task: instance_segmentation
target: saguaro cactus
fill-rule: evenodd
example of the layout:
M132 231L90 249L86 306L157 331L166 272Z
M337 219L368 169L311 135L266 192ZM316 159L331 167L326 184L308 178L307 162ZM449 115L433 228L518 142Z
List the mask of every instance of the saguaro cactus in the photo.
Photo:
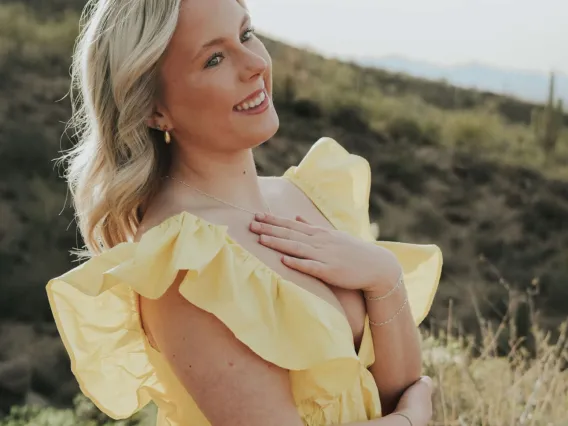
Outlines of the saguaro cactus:
M550 79L549 88L549 95L548 100L544 108L533 110L532 119L532 124L536 140L542 147L547 157L555 151L558 139L562 131L563 123L563 104L561 99L555 101L555 77L552 72Z

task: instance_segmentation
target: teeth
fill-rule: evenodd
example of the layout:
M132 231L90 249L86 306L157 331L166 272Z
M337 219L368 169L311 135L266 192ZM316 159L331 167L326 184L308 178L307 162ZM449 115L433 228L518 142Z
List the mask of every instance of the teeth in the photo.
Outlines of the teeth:
M237 111L247 110L255 107L261 104L265 100L266 96L264 91L263 91L254 99L250 101L246 102L244 102L236 107Z

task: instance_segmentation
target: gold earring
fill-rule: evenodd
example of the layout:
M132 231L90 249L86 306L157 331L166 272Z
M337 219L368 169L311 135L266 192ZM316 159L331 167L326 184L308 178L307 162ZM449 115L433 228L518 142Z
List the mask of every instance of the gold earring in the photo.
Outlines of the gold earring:
M166 144L169 144L171 141L171 137L166 125L162 126L161 130L164 131L164 137Z

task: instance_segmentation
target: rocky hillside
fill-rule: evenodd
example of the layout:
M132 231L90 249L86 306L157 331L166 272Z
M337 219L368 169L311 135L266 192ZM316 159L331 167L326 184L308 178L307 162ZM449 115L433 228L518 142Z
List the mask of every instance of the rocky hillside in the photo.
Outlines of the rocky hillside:
M535 105L491 94L457 89L451 86L341 63L264 38L274 60L276 104L282 121L279 134L256 151L260 173L277 175L300 160L312 143L322 136L332 136L352 152L368 158L373 171L371 214L380 225L382 239L440 244L445 254L445 266L439 293L425 327L446 326L451 307L451 328L473 333L481 317L499 322L508 311L521 335L528 331L530 310L538 310L541 324L552 331L568 314L568 212L568 135L564 131L552 156L546 154L535 139L530 122ZM35 2L40 14L20 3L0 5L0 233L0 414L9 406L29 400L44 400L53 405L68 405L78 389L69 371L68 361L53 325L44 290L47 280L74 266L68 251L81 244L66 202L66 189L52 160L73 141L63 131L70 111L67 97L69 60L77 25L77 1ZM506 351L508 339L503 334L498 343Z

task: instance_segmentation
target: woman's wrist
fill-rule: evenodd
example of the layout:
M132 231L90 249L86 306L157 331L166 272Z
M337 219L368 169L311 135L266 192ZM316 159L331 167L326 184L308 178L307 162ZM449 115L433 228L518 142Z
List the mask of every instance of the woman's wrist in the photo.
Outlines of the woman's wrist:
M417 424L412 420L412 415L409 410L403 410L399 411L395 411L390 415L402 417L408 425L409 426L422 426Z
M397 272L399 277L396 280L391 278L387 285L385 281L380 281L380 286L374 288L363 292L364 299L367 305L367 312L369 315L369 324L376 327L381 327L391 323L404 311L409 301L404 283L404 273L400 265Z
M368 300L381 300L388 297L395 292L400 287L404 285L404 283L400 281L404 278L402 266L397 261L384 266L383 266L377 274L375 279L367 287L363 289L363 293Z
M377 261L374 265L374 271L373 276L368 284L361 289L363 293L372 297L377 297L383 295L392 289L397 283L403 272L403 268L395 254L391 251L381 246L373 245L372 250L377 252L373 255Z
M404 276L401 270L395 285L390 284L390 282L388 286L381 286L386 287L385 289L381 288L381 290L375 289L364 291L364 296L366 300L373 301L380 301L388 298L394 294L400 287L404 286Z

